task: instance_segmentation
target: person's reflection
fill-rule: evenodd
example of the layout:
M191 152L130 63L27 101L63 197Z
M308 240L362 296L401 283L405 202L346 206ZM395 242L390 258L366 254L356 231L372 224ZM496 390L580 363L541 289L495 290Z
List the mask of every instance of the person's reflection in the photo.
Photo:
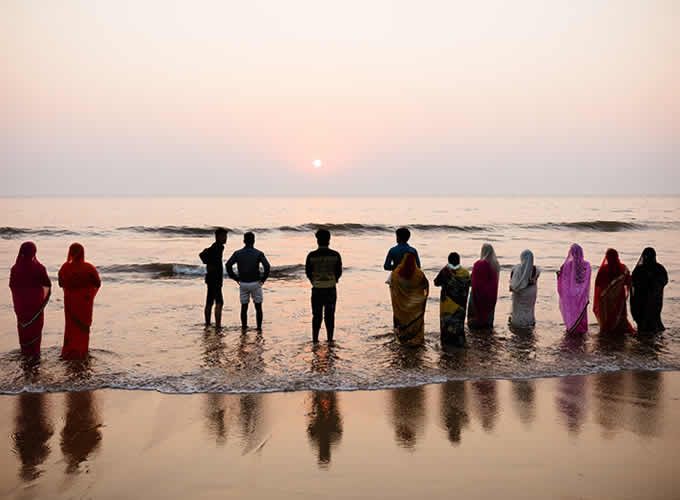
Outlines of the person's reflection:
M223 394L215 393L206 393L205 415L209 432L215 436L216 443L221 446L225 444L227 440L228 427L226 418L227 412L225 398ZM222 364L225 357L225 345L221 334L210 330L206 330L203 335L202 339L203 343L203 358L205 366L209 368L214 367L218 367Z
M393 389L389 391L391 399L392 419L395 435L395 439L398 445L407 449L413 449L416 444L418 436L421 432L423 427L425 415L425 388L422 386Z
M334 351L334 344L328 343L315 343L312 348L312 352L311 371L320 374L329 374L333 372L336 355Z
M632 378L633 414L633 431L642 436L657 436L659 432L659 420L660 414L659 402L661 399L663 379L663 373L658 371L635 371L631 373Z
M241 428L241 438L243 446L243 453L246 454L258 448L262 444L261 432L263 413L262 394L256 392L243 394L239 398L239 416ZM240 369L247 378L251 380L260 378L265 369L263 356L264 352L264 341L261 330L257 332L254 338L243 332L241 336L237 353Z
M331 448L341 440L343 429L342 419L337 398L338 396L335 391L313 391L311 398L311 408L309 414L309 421L307 429L307 434L309 439L313 446L317 448L318 456L318 464L320 468L327 468L331 460Z
M586 377L577 375L575 376L565 376L559 378L556 396L556 404L558 409L566 419L566 423L568 431L573 434L579 434L584 421L586 413L585 409L586 389Z
M624 395L625 385L625 372L621 371L610 372L598 374L595 378L595 393L599 403L597 414L597 420L603 429L603 436L607 438L612 437L615 431L622 426L623 420L623 411L625 407Z
M48 441L53 433L53 429L48 420L46 401L46 395L42 393L22 393L16 398L15 431L13 436L14 448L22 463L19 472L20 478L27 482L37 479L42 472L38 467L48 458L50 451Z
M67 464L66 472L69 474L78 473L80 464L88 459L89 455L99 447L102 439L101 429L102 425L96 408L95 393L91 391L81 391L66 393L66 414L64 427L61 434L61 449Z
M472 384L476 398L476 406L478 415L484 430L488 432L493 430L498 413L497 381L492 379L485 379L472 382Z
M441 410L442 422L447 431L449 441L453 444L459 444L461 440L461 430L469 425L469 417L467 409L466 383L462 381L449 381L441 385Z
M215 436L216 444L223 445L227 442L227 421L226 417L227 413L227 409L225 403L225 396L222 394L209 393L205 395L207 399L206 404L205 414L209 431Z
M535 381L531 380L512 380L511 382L514 399L515 407L521 422L527 426L532 423L535 417L535 396L536 392L535 385Z

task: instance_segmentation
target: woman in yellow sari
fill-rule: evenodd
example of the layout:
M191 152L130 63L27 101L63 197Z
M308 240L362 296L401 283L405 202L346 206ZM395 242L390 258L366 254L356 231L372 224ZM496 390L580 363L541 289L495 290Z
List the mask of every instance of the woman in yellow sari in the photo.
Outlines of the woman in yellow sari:
M392 273L390 284L391 299L395 321L395 334L398 343L409 346L415 346L422 345L424 341L424 316L427 298L429 293L429 283L423 272L417 266L415 254L408 251L404 256L401 262Z

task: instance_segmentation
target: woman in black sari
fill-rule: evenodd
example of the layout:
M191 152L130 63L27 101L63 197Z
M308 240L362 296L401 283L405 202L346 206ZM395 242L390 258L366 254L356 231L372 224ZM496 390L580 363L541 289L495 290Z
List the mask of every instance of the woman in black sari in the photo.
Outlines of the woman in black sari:
M632 286L630 298L631 312L634 320L637 324L639 332L657 332L665 329L660 316L663 304L663 290L668 281L666 269L656 261L656 251L649 246L643 252L632 274Z

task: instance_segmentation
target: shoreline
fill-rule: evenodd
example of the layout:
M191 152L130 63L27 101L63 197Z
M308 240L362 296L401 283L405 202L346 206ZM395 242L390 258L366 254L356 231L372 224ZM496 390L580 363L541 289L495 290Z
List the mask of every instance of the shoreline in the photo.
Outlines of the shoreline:
M131 497L160 498L223 498L225 494L253 498L312 498L321 495L333 498L414 497L450 498L453 493L472 498L508 497L513 498L669 498L680 484L674 466L680 458L680 431L675 424L680 417L680 370L623 370L593 375L521 379L484 379L446 382L386 390L350 391L309 391L227 394L213 393L165 394L154 391L110 389L56 393L26 393L0 396L0 427L9 444L0 455L0 498L110 498Z

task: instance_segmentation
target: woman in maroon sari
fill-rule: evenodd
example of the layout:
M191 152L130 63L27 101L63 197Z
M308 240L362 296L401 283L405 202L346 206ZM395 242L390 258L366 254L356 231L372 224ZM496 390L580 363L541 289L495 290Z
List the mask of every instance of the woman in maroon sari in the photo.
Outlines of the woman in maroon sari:
M475 263L472 270L471 279L471 288L469 297L468 316L468 326L472 329L488 329L493 328L494 316L498 293L500 266L492 245L486 243L482 246L480 259Z
M92 323L93 307L94 299L101 285L99 276L94 266L84 260L84 249L82 245L75 243L70 246L67 261L62 266L59 272L59 285L64 291L64 301L65 323L64 344L61 355L63 359L84 359L88 352L90 327Z
M601 333L630 333L634 331L627 317L627 300L632 282L631 274L625 265L620 262L617 250L609 248L596 276L594 295L594 312L599 324Z
M17 326L22 354L27 357L36 357L40 355L40 350L44 317L44 310L50 297L51 283L45 268L36 258L37 247L33 242L26 242L21 245L15 264L11 270L9 285L12 293L14 308L17 318Z

